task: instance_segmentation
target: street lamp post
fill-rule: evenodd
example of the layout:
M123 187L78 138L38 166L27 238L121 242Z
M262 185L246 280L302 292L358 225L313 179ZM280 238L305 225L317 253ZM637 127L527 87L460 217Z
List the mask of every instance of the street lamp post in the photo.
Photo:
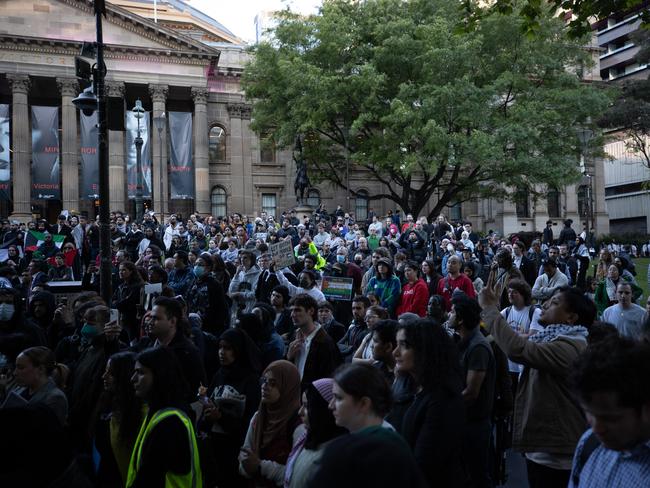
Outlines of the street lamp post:
M160 180L159 185L158 203L161 223L164 223L163 190L163 177L164 173L163 162L163 155L162 132L165 128L166 118L165 112L162 112L160 116L154 117L153 121L156 128L158 132L159 146L159 165L160 171L159 176Z
M581 146L580 155L580 170L583 176L583 180L587 178L587 194L586 225L587 229L585 234L588 247L592 247L591 236L591 232L594 227L593 190L593 180L586 163L587 149L595 133L587 126L577 128L577 136Z
M142 168L141 154L142 152L143 140L141 136L141 129L140 122L144 115L145 110L142 106L142 102L139 98L136 102L135 106L132 110L137 121L137 135L134 142L136 149L136 167L137 177L135 203L136 209L136 221L138 224L142 222L143 218L143 191Z

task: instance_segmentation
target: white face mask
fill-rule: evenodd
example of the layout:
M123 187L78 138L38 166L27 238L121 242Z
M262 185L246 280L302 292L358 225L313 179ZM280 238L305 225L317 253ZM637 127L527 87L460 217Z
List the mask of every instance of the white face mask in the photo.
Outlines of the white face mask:
M0 321L8 321L12 319L15 312L15 308L13 303L0 303Z

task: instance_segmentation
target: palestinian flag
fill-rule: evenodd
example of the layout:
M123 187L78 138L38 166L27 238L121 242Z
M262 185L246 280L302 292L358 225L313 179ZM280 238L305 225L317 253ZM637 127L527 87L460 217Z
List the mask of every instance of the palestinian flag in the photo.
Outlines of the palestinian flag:
M45 242L45 233L40 232L31 230L25 234L25 251L36 251L41 244ZM52 234L52 239L55 244L59 249L62 247L65 237L64 235Z

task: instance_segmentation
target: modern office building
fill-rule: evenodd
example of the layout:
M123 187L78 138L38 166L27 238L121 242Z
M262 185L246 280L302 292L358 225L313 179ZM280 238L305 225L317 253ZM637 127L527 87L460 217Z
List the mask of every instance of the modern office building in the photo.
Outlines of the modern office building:
M612 131L604 148L610 159L605 162L605 198L610 220L611 234L641 234L650 233L650 189L646 186L650 178L650 168L640 155L630 151L625 142L625 135L623 131ZM647 79L650 74L650 69L647 64L640 64L635 58L640 46L635 45L632 34L638 30L641 24L640 13L641 9L647 8L647 3L640 3L638 6L594 23L592 28L602 52L599 58L599 68L601 79L611 83L620 84L639 79Z

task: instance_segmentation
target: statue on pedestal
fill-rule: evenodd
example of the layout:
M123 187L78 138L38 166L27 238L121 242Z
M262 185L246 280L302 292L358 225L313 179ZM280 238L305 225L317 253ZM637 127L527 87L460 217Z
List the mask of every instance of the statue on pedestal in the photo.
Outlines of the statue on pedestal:
M297 135L295 145L293 152L293 159L296 165L296 176L294 184L294 188L297 204L305 204L305 190L309 188L310 186L309 178L307 172L307 165L304 159L303 154L302 143L300 135Z

